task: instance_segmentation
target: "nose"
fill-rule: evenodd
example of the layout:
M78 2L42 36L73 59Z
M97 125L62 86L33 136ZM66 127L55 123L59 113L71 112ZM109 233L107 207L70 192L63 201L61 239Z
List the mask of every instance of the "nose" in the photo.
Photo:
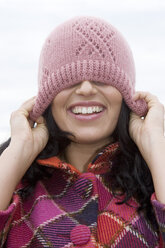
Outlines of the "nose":
M80 83L76 89L76 94L88 96L92 95L97 93L97 90L95 86L92 82L88 81L84 81Z

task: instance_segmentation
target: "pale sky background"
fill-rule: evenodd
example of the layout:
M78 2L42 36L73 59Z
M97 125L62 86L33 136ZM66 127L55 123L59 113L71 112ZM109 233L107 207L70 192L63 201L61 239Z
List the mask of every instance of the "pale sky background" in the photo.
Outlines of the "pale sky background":
M0 143L7 139L10 135L10 127L9 122L11 112L15 110L27 99L37 94L37 79L38 61L41 48L46 38L55 26L68 19L80 15L89 15L103 18L120 30L127 40L131 47L134 56L136 68L136 89L148 91L158 96L161 102L165 103L165 17L165 0L73 0L0 0L0 114Z

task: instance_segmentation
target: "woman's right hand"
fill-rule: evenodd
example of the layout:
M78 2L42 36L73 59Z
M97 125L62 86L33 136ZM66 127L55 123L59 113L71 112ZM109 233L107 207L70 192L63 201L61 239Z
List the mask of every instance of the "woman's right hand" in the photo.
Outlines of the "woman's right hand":
M34 128L34 122L32 122L29 118L29 114L31 111L34 105L36 97L33 97L23 103L18 110L14 111L11 115L10 121L11 129L11 142L10 144L18 147L19 146L23 147L25 152L23 155L27 159L34 160L37 155L43 150L47 143L48 139L48 132L44 118L41 115L36 121L36 125Z
M11 140L10 144L3 152L0 157L0 210L5 210L9 205L11 201L13 193L16 187L27 170L35 159L38 154L42 151L47 143L48 139L48 132L45 121L43 117L39 117L36 121L37 125L38 126L34 127L34 123L29 118L29 114L34 106L35 100L35 96L22 104L20 108L12 113L10 118L11 130Z

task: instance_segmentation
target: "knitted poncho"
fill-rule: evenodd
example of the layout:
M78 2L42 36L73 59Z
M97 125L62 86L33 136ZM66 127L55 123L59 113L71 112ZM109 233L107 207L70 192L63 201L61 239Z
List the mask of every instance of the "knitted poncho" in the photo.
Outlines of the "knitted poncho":
M18 190L14 191L12 202L6 211L0 211L0 247L15 248L26 247L33 248L50 247L61 248L78 247L82 248L87 247L91 248L96 247L102 248L113 247L121 248L126 247L133 248L138 247L164 247L165 241L165 234L164 230L165 222L165 206L157 201L155 195L152 195L151 200L158 224L160 228L160 233L155 232L143 216L137 213L138 204L133 198L127 204L115 205L119 200L114 197L110 190L108 176L110 172L110 168L113 164L113 159L118 151L118 144L112 144L103 149L89 165L86 173L81 173L72 166L61 161L58 157L53 157L48 159L37 161L44 166L49 166L54 168L51 178L38 181L32 194L24 200L19 196ZM19 188L24 186L20 184Z

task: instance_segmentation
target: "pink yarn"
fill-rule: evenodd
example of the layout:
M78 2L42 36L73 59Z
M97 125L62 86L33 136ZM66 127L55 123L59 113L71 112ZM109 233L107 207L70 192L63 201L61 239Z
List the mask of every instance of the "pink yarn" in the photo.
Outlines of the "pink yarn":
M128 44L120 32L110 24L100 18L85 16L87 17L76 17L56 27L50 34L46 40L41 52L39 64L39 72L38 74L39 88L36 102L30 115L30 118L35 121L45 110L59 92L68 87L76 84L84 80L97 81L105 83L114 86L119 90L130 109L141 116L145 115L147 111L147 105L143 100L133 101L132 97L135 91L135 68L132 53Z

